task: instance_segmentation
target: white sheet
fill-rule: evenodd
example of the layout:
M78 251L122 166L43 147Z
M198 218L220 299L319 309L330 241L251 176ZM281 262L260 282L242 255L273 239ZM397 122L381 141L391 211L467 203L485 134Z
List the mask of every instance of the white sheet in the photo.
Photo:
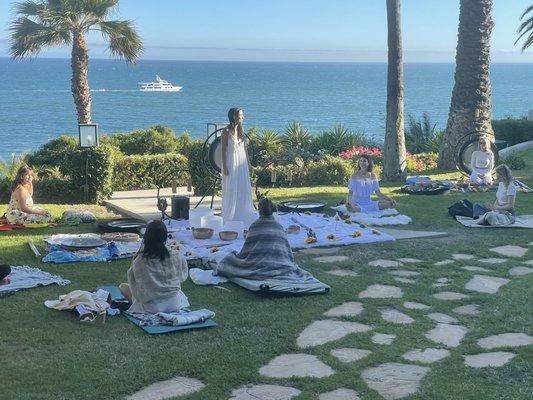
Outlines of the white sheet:
M473 219L468 217L460 216L456 216L456 220L466 227L477 228L526 228L533 229L533 215L519 215L521 216L516 216L514 224L499 226L481 225L477 224L478 219Z
M62 277L48 273L37 268L33 268L28 266L14 266L10 268L12 269L10 276L11 284L0 285L0 293L7 292L12 292L24 289L40 286L45 286L53 284L64 285L70 284L70 281L62 278Z
M375 212L363 213L349 212L344 204L339 206L330 207L334 210L350 216L350 218L353 222L362 223L371 226L405 225L406 225L412 222L411 218L405 215L401 214L395 209L390 209L380 210Z

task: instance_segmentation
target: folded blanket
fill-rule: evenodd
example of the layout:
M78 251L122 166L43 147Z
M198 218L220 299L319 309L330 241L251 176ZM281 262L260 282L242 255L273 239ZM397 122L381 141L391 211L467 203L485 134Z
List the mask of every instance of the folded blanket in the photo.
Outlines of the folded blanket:
M37 268L33 268L28 266L13 266L11 269L11 273L9 276L11 283L3 285L0 285L0 293L14 292L19 290L41 286L45 286L53 284L64 285L70 284L70 281L62 278L62 277L48 273Z
M403 225L406 225L412 222L411 218L405 215L401 214L400 215L396 209L388 209L365 213L355 212L349 212L345 205L330 207L337 211L350 216L351 221L364 224L371 226Z
M70 251L62 249L59 245L50 245L49 248L50 252L41 260L45 263L61 263L84 262L104 262L119 258L120 252L115 243L112 242L102 247L86 250Z
M125 313L140 320L139 326L171 325L172 326L183 326L205 321L214 317L215 313L207 309L203 309L191 311L184 309L179 312L171 313L159 313L155 314L141 313L133 313L127 312Z

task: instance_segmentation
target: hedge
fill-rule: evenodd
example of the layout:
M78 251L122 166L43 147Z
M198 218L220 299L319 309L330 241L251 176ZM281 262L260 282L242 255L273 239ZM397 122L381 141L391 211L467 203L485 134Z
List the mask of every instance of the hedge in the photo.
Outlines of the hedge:
M507 119L495 120L492 121L492 126L495 133L495 138L498 140L505 140L508 146L511 146L520 143L533 140L533 121L523 119L505 118Z
M205 163L205 159L203 151L203 147L204 141L200 140L196 140L189 145L188 154L188 159L189 171L196 196L197 195L203 196L205 194L211 194L210 190L216 178L206 167ZM220 180L217 185L216 190L220 190Z

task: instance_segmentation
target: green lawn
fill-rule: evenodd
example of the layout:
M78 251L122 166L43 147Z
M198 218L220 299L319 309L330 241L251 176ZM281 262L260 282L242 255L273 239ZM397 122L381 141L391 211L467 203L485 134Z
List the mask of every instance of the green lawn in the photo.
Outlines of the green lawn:
M412 348L440 347L422 335L436 325L421 312L402 308L403 301L417 301L430 305L433 311L452 315L470 330L461 344L451 350L451 356L432 365L419 391L409 399L482 399L486 400L531 399L533 391L533 345L510 349L518 356L505 366L497 368L472 369L464 365L462 355L482 352L475 342L480 338L501 332L532 332L533 275L514 277L494 295L469 292L471 299L461 301L439 301L430 295L438 291L430 286L440 277L449 277L453 282L443 290L466 292L464 286L474 274L458 267L462 265L477 265L493 270L491 275L508 278L507 269L533 257L533 246L523 260L513 259L502 265L488 266L473 260L456 262L450 266L435 267L432 263L449 258L452 253L469 253L481 258L498 256L487 249L496 245L513 244L525 246L533 240L533 232L517 229L466 229L447 216L447 206L466 195L410 196L399 193L395 185L384 188L398 201L400 211L414 218L408 229L446 230L450 235L442 238L403 241L344 247L337 253L349 256L349 260L332 266L314 261L313 256L297 253L296 258L300 264L332 287L331 294L305 297L262 297L227 283L231 292L196 286L188 280L183 287L193 307L211 309L217 313L218 328L188 333L149 336L121 317L109 318L104 326L81 326L72 314L45 309L43 301L75 289L93 290L98 285L124 282L129 262L125 260L108 263L45 265L33 257L26 243L31 238L42 248L42 236L60 232L89 232L96 228L91 225L0 233L0 261L14 265L33 265L73 281L68 287L54 286L23 291L0 300L2 319L0 323L0 356L3 376L0 399L120 399L151 383L178 375L197 378L206 384L206 388L185 399L226 400L233 389L249 383L275 383L297 387L303 392L297 399L316 399L317 394L343 387L354 389L366 400L382 398L366 386L360 375L364 368L391 361L408 363L400 356ZM375 282L403 287L403 299L384 300L364 299L364 313L349 320L375 325L374 331L349 335L338 341L303 350L297 348L296 339L301 331L330 308L357 298L358 293ZM260 376L258 370L276 356L288 353L306 353L316 355L337 373L324 379L270 379ZM415 284L399 284L385 270L366 266L368 262L377 259L395 259L401 257L422 258L425 263L406 267L423 273ZM343 187L271 189L271 197L276 200L305 197L325 200L332 205L346 194ZM368 358L349 364L342 363L330 355L330 349L353 346L373 351ZM379 308L390 305L416 319L414 324L405 326L388 324L380 318ZM471 303L480 304L481 313L475 317L452 314L453 307ZM518 193L517 212L533 214L533 194ZM398 336L392 346L382 346L371 343L372 332L393 333ZM325 272L334 268L345 268L359 271L359 278L336 277ZM490 201L495 193L478 193L467 196L474 201ZM533 185L533 176L524 172L519 176L529 185ZM66 206L47 206L59 216ZM529 157L526 171L533 171L533 157Z

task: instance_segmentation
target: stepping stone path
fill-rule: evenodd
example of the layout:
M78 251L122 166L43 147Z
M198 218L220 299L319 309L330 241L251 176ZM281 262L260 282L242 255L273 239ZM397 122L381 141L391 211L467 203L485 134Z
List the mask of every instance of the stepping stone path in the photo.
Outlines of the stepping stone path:
M449 285L451 281L447 278L439 278L436 283L432 284L432 287L442 287L447 286Z
M327 271L327 273L328 273L335 276L346 277L356 277L360 275L355 271L338 269L336 270Z
M481 267L473 266L465 266L460 268L473 272L485 272L490 273L491 271Z
M299 251L302 253L312 255L326 255L338 253L340 249L339 247L328 247L324 248L313 248L303 249Z
M430 364L441 360L449 356L451 351L444 349L428 348L424 350L420 349L415 349L403 354L403 358L409 361L418 362L426 364Z
M338 359L342 362L346 363L350 363L364 358L371 354L370 350L359 349L355 348L341 348L339 349L335 349L331 350L331 355Z
M412 263L421 263L422 261L423 260L412 258L399 258L398 260L399 262L407 264Z
M528 267L518 266L519 267L514 267L509 270L509 274L513 276L519 276L526 275L532 273L533 273L533 269Z
M407 315L397 310L393 309L383 309L385 310L381 310L381 315L383 319L387 322L396 324L400 324L404 325L406 324L410 324L414 322L414 319Z
M416 277L420 275L420 273L416 271L402 270L397 270L393 271L388 272L392 275L400 277Z
M205 386L201 381L191 378L178 376L165 381L156 382L146 387L127 398L127 400L163 400L191 394L204 388Z
M449 347L457 347L467 332L468 330L465 326L438 323L436 327L424 334L425 337L437 343L443 344Z
M508 261L508 259L496 258L484 258L486 259L481 259L477 261L488 264L500 264L504 263Z
M450 260L448 259L446 260L445 260L434 263L434 266L443 266L448 265L454 263L454 260Z
M369 266L375 267L390 268L394 268L399 267L403 264L401 262L394 260L389 260L377 259L379 260L375 260L368 263Z
M363 304L359 302L347 302L339 306L333 308L324 313L325 316L334 317L339 317L348 316L350 317L359 315L363 310Z
M529 249L514 245L507 245L505 246L501 246L488 249L490 250L490 251L498 253L500 255L507 257L519 257L517 258L523 257Z
M465 299L470 297L471 296L462 293L452 292L446 291L444 292L440 292L433 294L433 297L440 300L460 300Z
M296 388L274 385L254 385L240 388L232 391L230 400L289 400L299 395L302 392Z
M297 343L298 347L303 348L313 347L316 346L340 339L352 333L365 332L371 330L371 326L362 324L357 322L351 322L335 320L320 320L314 322L302 331L297 339Z
M476 343L481 347L487 349L491 349L501 347L513 347L524 346L533 344L533 337L530 336L524 333L505 333L503 334L495 335L480 339Z
M359 298L400 298L404 295L401 289L395 286L375 284L368 287L363 291L359 294Z
M509 282L509 279L502 278L483 275L475 275L465 286L466 289L469 290L483 293L494 294L498 292L499 288Z
M405 302L404 301L403 306L408 309L419 310L427 310L431 308L430 306L421 303L415 302Z
M277 357L272 360L266 365L262 367L259 371L261 375L273 378L308 377L321 378L333 375L336 372L313 355L303 354L286 354Z
M394 340L396 337L396 335L392 334L375 333L372 337L371 339L373 343L381 345L391 345Z
M410 284L415 283L416 283L416 281L412 279L400 277L394 277L394 280L400 283Z
M473 355L464 355L465 365L475 368L494 367L498 367L502 366L506 364L516 356L516 354L508 352L491 352L489 353L484 353Z
M463 315L476 315L480 313L478 309L479 305L475 304L469 304L471 305L466 305L457 307L452 310L455 313Z
M358 393L352 390L343 388L342 388L326 393L320 394L318 398L318 400L360 400Z
M378 392L381 396L387 400L401 399L417 392L421 381L431 368L421 366L397 363L386 363L375 367L365 369L361 375L366 384L372 389Z
M524 264L527 265L533 266L533 260L527 260L529 261L524 261Z
M333 255L331 256L323 256L314 258L313 260L322 263L332 263L341 262L345 261L349 259L349 257L342 255Z
M437 322L442 323L448 324L452 323L456 323L460 322L457 319L446 314L440 313L432 313L427 315L429 318Z
M452 258L455 260L471 260L475 258L473 255L469 254L455 253L457 254L452 254Z

